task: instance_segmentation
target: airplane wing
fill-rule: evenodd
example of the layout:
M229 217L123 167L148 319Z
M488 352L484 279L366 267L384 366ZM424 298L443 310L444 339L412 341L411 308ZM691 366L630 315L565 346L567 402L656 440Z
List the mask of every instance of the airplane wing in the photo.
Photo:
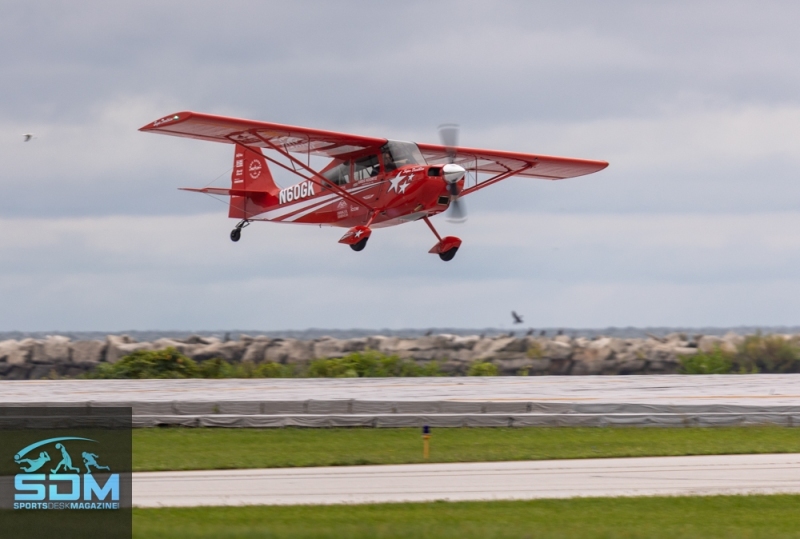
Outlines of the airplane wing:
M511 176L517 175L527 177L554 180L570 178L590 174L608 167L608 162L592 160L503 151L457 147L455 151L455 162L469 171L495 175L495 179L491 179L464 190L462 194L469 193ZM417 143L428 164L443 164L449 162L446 148L442 145Z
M140 131L151 132L223 143L239 143L253 147L269 148L264 139L287 152L307 153L332 158L369 148L378 148L387 143L386 139L333 132L329 131L235 118L188 111L183 111L164 117L142 127Z
M268 148L272 145L287 152L304 153L332 158L340 158L348 154L367 149L378 149L386 143L387 139L349 134L193 112L183 111L164 117L142 127L141 131L233 144L240 143L250 147ZM514 175L555 180L585 175L607 168L608 162L600 161L493 150L456 147L455 163L469 170L495 176L463 190L461 194L467 194ZM418 146L429 164L443 164L448 162L447 149L442 145L419 143ZM345 193L339 193L345 198L349 198Z

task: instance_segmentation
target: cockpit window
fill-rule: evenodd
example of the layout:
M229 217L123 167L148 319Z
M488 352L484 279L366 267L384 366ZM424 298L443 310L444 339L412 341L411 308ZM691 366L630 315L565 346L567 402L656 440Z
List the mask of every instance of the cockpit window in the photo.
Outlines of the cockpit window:
M378 175L379 171L379 164L377 155L370 155L357 159L354 163L354 170L353 175L355 181L361 181Z
M427 164L422 154L416 144L410 142L394 141L390 141L381 148L382 157L385 171L391 171L403 166L413 164Z
M384 172L390 172L402 166L418 164L426 164L424 157L416 145L410 142L394 141L389 141L381 149L380 158L375 154L364 156L352 162L353 166L352 181L361 181L378 175L380 171L380 164L382 160ZM345 161L322 173L325 178L340 186L349 183L351 179L351 161Z
M346 161L321 174L327 179L338 185L344 185L350 181L350 161Z

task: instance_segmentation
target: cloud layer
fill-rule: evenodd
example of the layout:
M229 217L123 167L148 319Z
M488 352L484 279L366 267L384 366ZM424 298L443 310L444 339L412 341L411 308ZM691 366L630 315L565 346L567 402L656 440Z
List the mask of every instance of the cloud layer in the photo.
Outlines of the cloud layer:
M800 194L796 178L800 157L800 76L795 68L800 36L794 27L800 8L792 2L606 2L509 2L346 2L110 3L2 2L0 70L0 294L3 300L0 329L47 330L355 327L500 326L514 307L536 326L798 324L790 300L800 288L797 259ZM464 227L439 226L464 238L464 248L448 265L426 253L434 241L429 231L417 223L376 231L366 251L357 254L335 243L343 230L258 224L247 229L241 243L230 244L224 205L207 197L178 192L177 186L225 185L232 157L229 146L138 133L137 128L169 112L190 109L409 140L434 141L438 123L459 121L464 145L603 159L612 165L597 175L559 182L512 179L465 199L471 219ZM25 132L38 138L22 144Z
M85 217L42 220L15 218L0 220L0 276L0 294L11 307L0 312L0 326L26 330L57 328L68 330L161 328L165 329L349 327L502 327L508 323L511 308L524 313L532 327L575 326L585 327L666 325L778 325L794 318L794 295L800 291L800 241L794 232L800 225L800 215L793 213L745 214L547 214L483 212L459 228L436 219L443 232L457 232L466 240L455 262L448 265L426 252L436 241L422 223L375 231L365 252L355 253L336 242L342 230L257 223L245 230L241 243L230 243L222 215Z

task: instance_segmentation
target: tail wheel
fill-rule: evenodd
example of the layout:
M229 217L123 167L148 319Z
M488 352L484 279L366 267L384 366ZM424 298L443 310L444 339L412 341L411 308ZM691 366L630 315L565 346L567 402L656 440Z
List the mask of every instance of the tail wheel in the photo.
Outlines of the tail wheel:
M356 243L350 245L351 249L355 251L360 251L364 249L366 245L369 238L370 237L366 237Z
M455 256L458 250L458 247L454 247L449 250L441 253L439 253L439 255L440 259L444 261L448 261L452 260Z
M241 228L237 227L232 230L230 234L230 238L233 242L237 242L240 240L241 236Z

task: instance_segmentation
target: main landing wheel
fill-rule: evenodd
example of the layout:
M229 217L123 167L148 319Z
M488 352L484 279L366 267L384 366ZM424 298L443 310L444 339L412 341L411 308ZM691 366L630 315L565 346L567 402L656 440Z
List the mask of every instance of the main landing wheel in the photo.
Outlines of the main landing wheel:
M368 238L370 237L366 237L354 244L350 245L351 249L355 251L360 251L364 249L367 243Z
M230 234L230 238L233 242L237 242L240 240L241 236L241 228L237 227L232 230Z
M449 250L441 253L439 253L439 255L440 259L444 261L449 261L453 259L456 254L458 250L458 247L454 247Z

